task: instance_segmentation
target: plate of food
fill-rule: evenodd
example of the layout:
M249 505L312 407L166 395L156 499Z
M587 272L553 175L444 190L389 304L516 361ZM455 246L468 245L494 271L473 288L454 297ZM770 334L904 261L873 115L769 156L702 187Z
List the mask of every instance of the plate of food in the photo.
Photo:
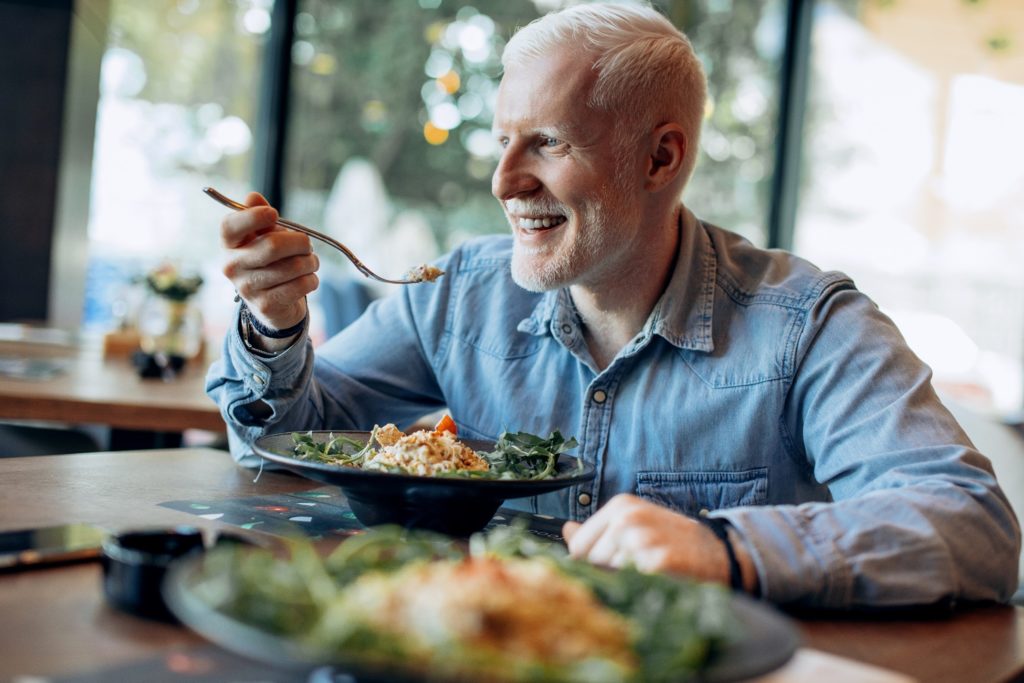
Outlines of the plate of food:
M409 528L421 528L464 537L485 527L504 500L542 494L590 481L596 476L593 467L565 453L578 444L555 430L547 438L523 432L503 432L496 442L458 439L455 424L446 415L433 430L420 430L405 434L391 423L367 432L343 431L288 432L263 436L255 441L254 450L264 458L305 477L340 487L357 519L366 526L394 524Z
M786 663L800 642L791 621L770 607L718 586L633 570L608 570L569 558L563 546L542 541L517 528L499 527L461 543L432 533L384 526L347 539L325 556L305 540L293 541L287 556L261 548L225 547L173 565L164 586L165 599L176 616L186 625L225 649L269 664L310 670L324 668L362 681L511 683L544 682L728 683L764 674Z

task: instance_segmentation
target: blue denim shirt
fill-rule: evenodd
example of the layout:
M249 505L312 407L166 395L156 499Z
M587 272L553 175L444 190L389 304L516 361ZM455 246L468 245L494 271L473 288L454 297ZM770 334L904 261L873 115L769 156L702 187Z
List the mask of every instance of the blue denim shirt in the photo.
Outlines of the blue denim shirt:
M409 287L373 304L359 320L314 351L306 340L269 361L246 352L235 327L208 378L208 389L228 421L232 454L247 466L258 464L248 444L263 433L312 429L367 429L389 421L404 426L445 405L466 438L494 439L505 429L545 434L557 429L580 440L576 454L595 466L599 476L593 483L517 502L527 510L583 521L615 494L629 492L691 516L706 511L730 520L750 550L766 600L827 606L892 605L959 599L1006 599L1015 591L1020 540L1019 526L986 458L979 454L932 390L930 370L909 350L896 328L844 274L821 271L789 253L759 249L734 234L703 223L683 211L679 257L668 286L640 332L602 372L589 356L578 314L567 289L535 295L516 286L510 278L511 237L489 237L467 243L437 263L448 273L435 284ZM260 420L247 406L263 401L270 416Z

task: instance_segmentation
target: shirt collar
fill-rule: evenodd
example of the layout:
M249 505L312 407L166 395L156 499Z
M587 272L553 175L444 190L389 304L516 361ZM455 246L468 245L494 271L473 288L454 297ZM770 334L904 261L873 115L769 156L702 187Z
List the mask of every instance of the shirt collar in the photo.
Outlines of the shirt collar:
M642 344L646 343L654 333L679 348L708 352L713 351L712 323L716 269L716 257L713 245L704 227L688 209L681 207L679 223L680 237L676 260L668 286L655 305L641 333ZM517 327L518 331L539 336L549 333L560 309L572 310L573 306L568 288L545 292L540 298L530 316L521 321Z
M656 304L645 328L645 335L648 328L679 348L707 352L713 351L714 347L712 331L715 286L717 274L717 260L714 247L702 223L686 208L682 207L680 213L680 233L679 248L673 273L665 291Z

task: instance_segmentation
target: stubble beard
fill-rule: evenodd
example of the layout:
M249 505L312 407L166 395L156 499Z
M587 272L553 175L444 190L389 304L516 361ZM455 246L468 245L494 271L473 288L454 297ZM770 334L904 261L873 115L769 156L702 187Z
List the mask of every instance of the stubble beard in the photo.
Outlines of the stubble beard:
M517 239L514 243L511 264L511 273L514 283L528 291L539 293L573 285L596 284L609 275L608 271L614 269L615 256L621 249L624 231L630 234L639 220L639 207L617 199L629 196L622 178L614 177L612 183L602 188L599 197L587 203L579 213L569 211L567 207L559 207L568 220L559 230L574 230L573 234L566 234L554 245L537 248L525 247Z

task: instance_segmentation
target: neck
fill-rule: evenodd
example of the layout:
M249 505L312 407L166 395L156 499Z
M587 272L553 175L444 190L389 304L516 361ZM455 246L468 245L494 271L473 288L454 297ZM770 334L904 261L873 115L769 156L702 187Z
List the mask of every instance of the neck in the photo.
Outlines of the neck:
M679 208L656 230L652 230L644 249L627 265L617 270L611 279L592 285L572 285L569 290L583 322L584 334L590 353L599 369L605 369L620 351L641 331L655 305L667 286L678 253L679 233Z

